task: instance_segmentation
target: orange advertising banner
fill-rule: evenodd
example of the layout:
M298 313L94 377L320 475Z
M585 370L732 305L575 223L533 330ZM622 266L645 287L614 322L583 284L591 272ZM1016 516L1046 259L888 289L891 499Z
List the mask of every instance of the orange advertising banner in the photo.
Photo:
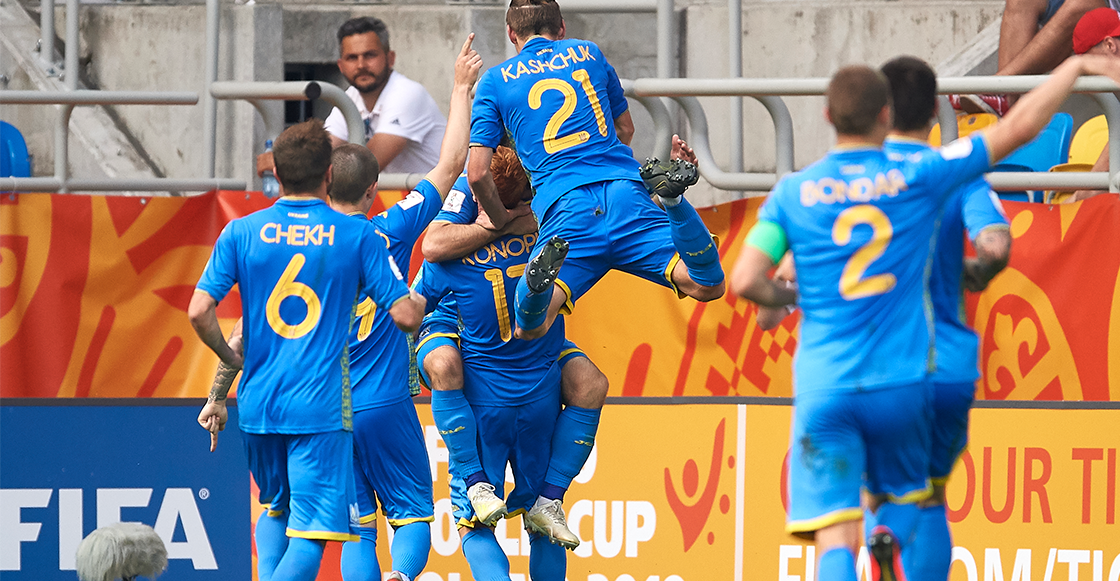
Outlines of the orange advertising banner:
M200 397L206 395L217 359L197 340L184 312L219 231L229 220L266 206L270 201L258 193L213 192L198 197L148 197L6 194L0 197L0 397ZM1099 196L1081 203L1055 206L1005 202L1014 240L1011 264L984 293L969 297L969 318L982 335L980 399L1120 401L1120 201L1114 196ZM755 325L756 306L730 296L705 304L679 299L665 289L623 273L610 273L579 302L567 325L568 333L606 373L615 396L792 396L791 363L798 336L796 313L774 331L764 332ZM702 217L719 239L724 268L730 270L762 200L755 198L701 210ZM219 307L220 322L227 330L240 314L239 297L233 292ZM383 192L373 213L399 200L403 192Z
M565 497L569 526L582 542L567 560L569 581L689 581L693 579L815 581L815 552L809 545L784 533L786 464L791 407L787 404L610 405L605 409L593 453ZM1117 522L1117 455L1120 412L1110 403L1097 410L985 408L974 410L971 444L949 482L949 507L955 546L951 581L1107 581L1120 576L1120 526ZM447 484L447 453L431 418L429 405L417 407L426 436L433 478L436 513L429 564L419 581L465 581L472 578L455 533ZM528 542L519 517L500 523L495 533L510 560L513 581L528 581ZM382 516L379 525L379 561L388 568L391 530ZM337 543L332 543L319 578L323 581L338 579ZM857 562L863 581L870 581L870 562L863 548Z

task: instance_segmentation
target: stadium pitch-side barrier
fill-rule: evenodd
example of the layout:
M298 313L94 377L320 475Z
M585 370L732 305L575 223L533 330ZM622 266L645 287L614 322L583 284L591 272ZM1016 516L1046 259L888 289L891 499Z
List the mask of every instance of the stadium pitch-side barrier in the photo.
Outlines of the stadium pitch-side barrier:
M696 152L700 173L715 189L751 192L750 197L763 196L781 176L794 170L792 118L781 96L823 95L829 79L640 79L623 82L627 95L646 107L654 123L654 156L668 158L673 119L663 98L670 98L678 104L689 122L689 142ZM59 92L27 91L0 91L0 104L61 104L55 135L55 173L54 177L0 178L0 191L58 192L79 191L147 191L228 189L244 189L244 182L213 177L212 151L209 160L209 177L198 179L85 179L68 177L67 164L68 119L74 105L141 104L193 105L198 100L196 93L121 92L71 90ZM726 172L715 163L709 140L707 120L697 96L731 96L755 98L769 111L775 126L776 169L774 173ZM1077 92L1091 93L1103 110L1109 125L1110 163L1109 172L999 172L986 175L994 190L1105 189L1120 192L1120 103L1112 92L1116 84L1104 77L1081 78L1074 87ZM242 99L251 102L263 117L268 135L278 134L283 124L260 105L261 100L295 100L322 97L341 109L350 129L351 142L364 134L358 110L340 88L320 82L214 82L210 83L210 95L217 99ZM1043 81L1045 76L939 78L940 93L1024 93ZM420 174L383 174L379 180L383 188L411 189L424 177ZM956 137L956 123L946 97L941 97L940 115L946 143Z
M583 542L568 558L569 581L693 581L698 579L816 581L813 548L783 533L790 404L789 398L612 398L605 410L595 449L565 498L569 525ZM73 580L74 551L81 538L98 526L122 519L150 524L169 542L169 579L247 581L251 578L250 528L261 511L254 498L234 409L215 453L208 453L209 437L194 421L203 400L18 400L0 401L0 437L6 443L0 466L0 572L9 580ZM986 402L974 410L971 441L949 484L948 505L955 543L951 581L1116 581L1120 576L1120 526L1116 522L1120 413L1115 402ZM427 445L436 502L428 570L415 581L466 581L472 578L460 548L447 489L447 454L425 402L418 406ZM518 518L500 523L496 533L517 581L528 581L528 543ZM319 580L339 580L339 543L329 543ZM379 561L387 568L392 534L382 514L379 524ZM860 550L861 579L870 579L866 550Z

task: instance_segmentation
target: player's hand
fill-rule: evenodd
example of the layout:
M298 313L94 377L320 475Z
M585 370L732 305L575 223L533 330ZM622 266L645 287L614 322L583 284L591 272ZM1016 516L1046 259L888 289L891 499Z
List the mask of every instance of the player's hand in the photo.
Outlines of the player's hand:
M228 417L228 411L224 400L219 402L212 401L208 401L201 410L198 419L199 424L205 429L210 432L210 452L214 452L217 446L218 432L224 430Z
M273 155L270 151L257 156L256 165L257 173L258 177L263 177L264 172L268 170L275 172L275 167Z
M471 48L475 35L471 32L465 42L455 62L455 85L468 87L473 86L478 79L482 64L482 58L475 50Z
M692 148L688 146L687 142L679 137L679 135L674 134L672 138L672 147L670 157L670 159L680 159L692 163L693 165L697 165L697 159Z
M502 230L502 234L509 235L521 236L537 232L539 227L535 216L532 212L528 204L521 204L509 211L510 220Z
M964 287L971 292L980 292L986 289L990 278L986 274L979 260L975 258L965 258L963 267L962 280Z

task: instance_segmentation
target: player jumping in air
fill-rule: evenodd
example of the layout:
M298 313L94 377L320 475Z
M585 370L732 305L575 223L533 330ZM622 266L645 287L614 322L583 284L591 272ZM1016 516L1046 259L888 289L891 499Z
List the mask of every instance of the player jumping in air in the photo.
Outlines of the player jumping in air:
M471 150L468 172L471 189L495 226L501 229L508 219L489 172L491 156L503 137L510 137L536 191L531 207L541 224L533 259L516 288L517 337L540 337L560 312L570 312L575 302L611 268L628 272L702 301L714 300L724 294L724 276L715 243L696 211L680 194L696 179L695 169L678 163L651 163L647 171L665 209L661 210L650 198L629 144L634 128L616 72L593 42L565 38L565 23L556 0L513 0L506 14L507 32L520 54L484 73L477 89L472 115ZM555 283L561 264L564 268L563 282Z

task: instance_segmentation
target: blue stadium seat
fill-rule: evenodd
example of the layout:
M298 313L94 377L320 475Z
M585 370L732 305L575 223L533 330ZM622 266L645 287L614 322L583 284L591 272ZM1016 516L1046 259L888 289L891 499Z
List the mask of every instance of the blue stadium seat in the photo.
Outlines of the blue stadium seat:
M20 131L8 123L0 121L0 177L31 177L30 161L26 143Z
M1057 113L1037 137L1013 152L992 169L997 172L1048 172L1051 167L1063 163L1068 159L1073 130L1072 117L1066 113ZM1034 201L1036 197L1041 201L1041 192L1025 191L998 192L1000 199L1020 201Z

